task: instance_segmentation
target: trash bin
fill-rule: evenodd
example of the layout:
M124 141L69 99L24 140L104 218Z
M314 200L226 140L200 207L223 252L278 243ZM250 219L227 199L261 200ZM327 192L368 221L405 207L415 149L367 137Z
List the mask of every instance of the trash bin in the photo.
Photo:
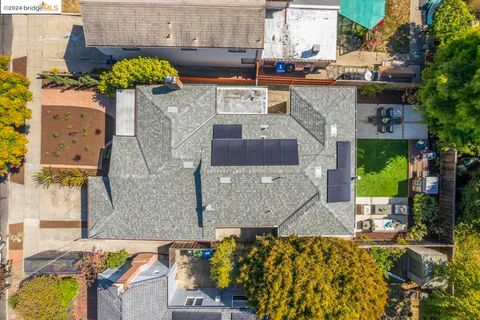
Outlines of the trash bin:
M286 69L286 65L285 62L276 62L275 66L276 72L276 73L280 74L285 73Z

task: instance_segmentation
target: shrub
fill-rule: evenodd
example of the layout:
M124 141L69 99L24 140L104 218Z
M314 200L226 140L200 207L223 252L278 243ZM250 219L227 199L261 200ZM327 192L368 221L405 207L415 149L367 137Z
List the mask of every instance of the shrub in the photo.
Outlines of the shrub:
M11 168L16 168L21 166L24 156L27 151L27 147L26 146L28 141L26 137L22 134L17 131L11 126L4 126L0 125L0 176L6 175Z
M106 264L105 253L100 249L93 248L92 251L83 253L82 258L77 264L81 271L85 279L87 285L90 286L95 282L97 274L102 272L107 269Z
M71 118L71 114L72 113L68 112L64 114L63 119L66 120L70 120Z
M435 11L431 28L433 38L441 44L446 43L458 35L463 33L472 27L472 25L474 18L470 12L466 3L462 0L443 0L442 2Z
M359 88L359 92L363 95L370 96L375 96L380 93L389 88L390 86L391 85L380 83L371 83L364 85Z
M123 249L118 251L112 252L107 252L105 256L106 260L106 267L109 268L117 268L122 266L126 263L128 258L130 256L126 250Z
M7 70L10 62L10 56L0 55L0 69Z
M47 189L56 182L56 178L54 170L50 167L44 167L32 177L35 182L37 187L41 186Z
M125 89L135 87L136 85L153 84L159 84L163 82L165 76L177 76L178 72L173 68L167 60L164 60L153 57L136 57L138 58L127 59L120 61L113 65L112 70L105 72L100 75L100 80L98 88L101 93L114 98L117 89L121 88Z
M234 281L236 276L235 263L235 258L234 256L236 248L236 243L234 238L227 238L217 244L213 256L210 260L210 267L211 265L210 275L211 279L215 282L216 287L222 289L229 287Z
M78 80L79 85L85 87L93 87L98 85L99 83L99 81L87 75L85 76L79 77Z
M79 289L79 285L75 279L70 277L65 278L61 278L57 276L48 276L44 275L25 280L21 285L14 298L10 301L10 305L15 306L16 313L24 320L49 320L53 319L60 320L67 320L71 318L69 310L71 304L78 293Z
M74 168L65 170L63 169L59 170L56 176L56 182L59 186L63 187L67 186L71 188L76 187L80 187L87 183L88 179L88 173L78 168Z
M428 234L440 234L441 232L437 224L438 214L438 204L435 198L425 194L416 194L413 201L413 226L410 228L409 235L412 240L421 240Z
M292 236L288 238L265 237L256 242L240 260L241 265L240 274L237 280L244 288L247 294L249 305L255 308L260 319L266 317L273 320L290 319L300 320L315 319L380 319L383 313L387 297L387 287L381 271L366 250L359 248L354 242L341 239L316 237L300 237Z
M7 283L7 278L10 277L11 273L11 265L12 261L8 259L5 263L3 262L0 263L0 297L1 295L2 297L5 292L5 291L9 286Z
M53 137L57 138L61 135L57 132L53 132L52 135Z
M405 88L404 92L402 95L402 102L406 104L414 105L418 103L417 93L417 89L415 88Z
M8 302L9 306L13 309L15 309L18 303L18 299L16 294L14 294L8 298Z
M67 146L65 141L61 141L58 145L58 149L62 149L66 147Z

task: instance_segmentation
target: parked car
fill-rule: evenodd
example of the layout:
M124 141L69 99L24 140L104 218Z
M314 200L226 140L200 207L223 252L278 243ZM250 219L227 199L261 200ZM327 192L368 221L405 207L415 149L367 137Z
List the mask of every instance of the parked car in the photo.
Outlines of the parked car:
M480 159L477 157L467 157L469 158L464 158L460 159L460 163L457 167L458 170L462 172L475 168L476 166L480 164Z

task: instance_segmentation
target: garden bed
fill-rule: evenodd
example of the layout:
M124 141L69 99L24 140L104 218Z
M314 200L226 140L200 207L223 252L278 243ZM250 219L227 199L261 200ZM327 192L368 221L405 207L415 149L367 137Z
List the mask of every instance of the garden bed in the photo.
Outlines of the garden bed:
M42 108L42 133L41 144L42 148L41 161L42 165L68 165L78 167L83 167L92 169L98 167L101 151L108 142L111 141L114 130L114 119L98 109L67 106L52 106L44 105Z
M357 197L408 197L408 140L370 139L359 139L357 142L357 175L361 177L357 182Z

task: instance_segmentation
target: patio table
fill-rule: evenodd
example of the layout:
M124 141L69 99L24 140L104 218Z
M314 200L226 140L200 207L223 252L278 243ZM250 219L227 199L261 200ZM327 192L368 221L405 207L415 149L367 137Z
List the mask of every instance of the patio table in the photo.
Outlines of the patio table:
M390 215L392 212L392 205L375 205L375 214L388 215Z

